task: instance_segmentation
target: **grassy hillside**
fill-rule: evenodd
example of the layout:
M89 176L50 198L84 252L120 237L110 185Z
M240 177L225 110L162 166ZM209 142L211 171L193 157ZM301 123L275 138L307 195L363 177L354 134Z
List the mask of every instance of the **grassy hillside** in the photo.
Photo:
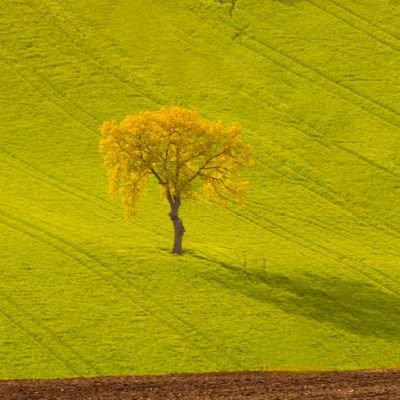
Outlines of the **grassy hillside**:
M351 0L116 0L9 0L0 11L1 192L0 291L0 378L81 376L256 369L337 369L386 367L400 364L400 8L395 1ZM246 208L218 209L214 204L183 204L186 254L181 258L169 255L172 237L167 205L154 181L142 201L136 219L125 222L120 202L107 198L107 182L97 150L101 122L143 109L156 109L163 105L194 106L207 118L241 122L246 141L254 147L255 166L246 172L251 184Z

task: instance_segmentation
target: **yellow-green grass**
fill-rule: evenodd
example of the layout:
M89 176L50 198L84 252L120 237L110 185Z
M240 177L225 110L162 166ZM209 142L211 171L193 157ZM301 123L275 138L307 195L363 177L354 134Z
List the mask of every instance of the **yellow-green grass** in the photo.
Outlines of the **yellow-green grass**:
M0 13L1 188L0 297L0 379L270 369L344 369L388 367L400 364L400 6L394 1L296 0L243 0L231 1L191 0L9 0ZM135 219L125 222L120 202L107 198L107 181L97 149L101 122L144 109L156 109L165 104L195 107L207 118L243 124L245 140L254 147L255 166L245 172L251 184L246 207L221 210L211 203L183 204L185 254L181 258L169 254L173 236L167 208L154 181L144 196Z

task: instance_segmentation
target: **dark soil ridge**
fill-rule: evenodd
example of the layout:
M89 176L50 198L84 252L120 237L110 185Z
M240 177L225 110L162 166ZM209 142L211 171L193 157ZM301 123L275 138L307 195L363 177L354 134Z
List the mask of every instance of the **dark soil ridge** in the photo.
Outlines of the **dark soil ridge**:
M384 370L373 370L338 372L308 373L268 372L245 372L170 375L158 376L80 378L48 380L18 380L0 381L0 399L9 400L129 400L199 399L204 400L210 399L285 400L321 399L326 400L350 399L355 400L400 400L400 370L388 369Z

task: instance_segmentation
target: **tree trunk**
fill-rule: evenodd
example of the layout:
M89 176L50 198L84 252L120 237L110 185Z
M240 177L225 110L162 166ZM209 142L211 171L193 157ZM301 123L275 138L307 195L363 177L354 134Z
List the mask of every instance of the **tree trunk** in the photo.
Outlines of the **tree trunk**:
M182 241L185 230L182 221L179 217L180 198L175 196L169 196L169 200L171 208L171 210L169 214L173 224L174 230L174 243L172 253L180 255L182 254Z

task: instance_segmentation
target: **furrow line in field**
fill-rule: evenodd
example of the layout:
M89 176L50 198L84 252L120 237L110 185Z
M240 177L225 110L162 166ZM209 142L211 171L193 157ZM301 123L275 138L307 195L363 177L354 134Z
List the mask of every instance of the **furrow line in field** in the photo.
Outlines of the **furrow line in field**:
M144 78L130 69L124 69L123 66L126 62L132 63L131 55L127 55L122 47L118 47L113 37L109 35L103 30L100 37L98 32L83 19L82 15L77 15L75 10L69 5L65 3L61 5L58 0L39 0L46 4L45 6L56 20L60 21L61 26L61 30L65 32L67 28L74 28L69 30L69 37L75 37L74 44L79 43L96 63L100 62L104 66L108 65L107 72L112 72L115 77L133 89L137 90L145 97L159 105L165 104L165 99L162 93L153 89L149 89L149 85L142 85L139 91L139 85L133 86L132 81L126 79L126 76L136 76L138 81L143 82ZM119 63L111 63L109 58L105 56L100 58L99 56L104 54L112 47L112 56L115 57L117 53L120 58ZM90 38L90 42L96 42L96 46L86 47L82 46L82 39ZM77 32L81 33L78 36ZM107 42L106 46L103 45Z
M52 358L56 360L69 372L79 376L81 375L80 371L76 369L70 362L65 360L62 356L60 356L51 348L44 341L41 335L36 334L30 329L26 327L26 319L22 322L17 321L17 318L4 310L8 310L8 306L0 309L0 313L3 317L6 320L12 325L14 326L26 336L37 346L39 347L49 354ZM4 294L0 292L0 297L4 298ZM12 308L12 305L6 300L6 301Z
M25 311L7 296L2 292L2 296L6 298L8 303L18 310L21 314L25 314L35 327L51 337L52 340L50 346L53 348L48 351L54 353L57 358L63 360L64 365L65 364L75 373L76 369L70 366L78 363L79 367L78 371L82 371L82 365L85 372L92 372L99 374L100 372L87 360L83 356L70 346L62 341L54 331L41 322L31 314ZM41 242L55 249L62 254L66 255L65 251L55 245L48 240L41 238L36 234L21 226L22 225L18 220L2 210L0 210L0 214L2 217L2 223L14 230ZM61 349L61 354L67 352L69 360L66 361L66 359L56 353ZM33 334L33 337L40 338L40 335ZM58 350L54 350L53 347L58 347ZM72 257L74 260L80 262L76 258ZM49 347L49 345L47 344L43 346Z
M30 237L55 249L59 252L77 262L91 272L98 278L99 277L109 285L113 287L118 294L123 294L128 301L142 309L146 314L149 310L148 307L138 303L130 295L126 293L126 287L131 288L124 279L119 276L117 280L112 276L116 274L93 257L89 256L84 252L77 250L76 246L70 244L68 245L65 240L55 236L42 228L38 228L31 223L26 222L16 218L15 216L11 217L0 210L0 214L21 225L27 226L32 230L39 232L39 234L30 232L24 229L8 223L8 226ZM154 318L158 320L160 324L166 326L184 339L188 340L187 335L181 332L180 332L167 321L160 318L159 314L160 314L163 307L159 306L156 313L150 313ZM101 266L107 271L99 271L99 269L89 265L88 262L81 258L83 257L91 259L91 262ZM142 294L140 296L143 303L149 302L145 295ZM201 349L200 349L203 354L204 358L214 364L214 362L207 357ZM78 256L74 255L70 250L77 252ZM51 240L43 238L43 235L48 236ZM68 250L65 250L66 245L70 247ZM140 293L136 288L133 289ZM219 364L215 362L216 367ZM52 243L56 240L56 244Z
M108 202L89 193L74 186L66 184L58 180L53 178L46 174L34 168L29 164L24 162L13 156L11 154L0 147L0 152L2 152L4 156L8 157L10 160L6 162L4 158L0 160L4 164L11 168L32 178L43 184L47 185L64 193L98 208L113 216L121 217L121 213L118 213L110 208L106 208L102 204L110 205ZM115 220L109 219L103 215L99 216L109 222L115 223ZM15 165L12 164L13 161Z
M114 72L117 66L113 65L106 69L104 66L105 64L103 59L102 61L104 65L94 58L93 53L94 52L90 52L79 45L80 41L78 39L74 41L69 39L69 36L66 36L67 25L60 27L58 23L54 24L52 23L48 25L50 25L53 27L57 27L60 35L63 39L66 39L64 43L71 43L74 47L78 49L79 53L93 64L94 63L98 69L105 71L111 77L117 80L119 83L129 87L130 90L137 90L137 88L132 86L132 83L128 83L125 78L117 77ZM52 16L45 10L42 10L40 6L36 7L30 3L29 4L31 7L32 13L30 14L34 15L38 13L39 8L42 11L43 19L47 18ZM18 55L20 59L26 61L24 57L24 53ZM76 34L79 30L78 28L74 33L71 29L69 33L73 32L76 36ZM26 10L22 11L26 14ZM143 97L147 97L144 94Z
M12 155L0 147L0 151L17 165L13 165L10 161L6 162L4 158L0 161L6 165L34 179L43 184L45 184L64 193L95 206L112 215L120 217L120 213L115 212L109 208L105 208L101 203L112 206L111 204L104 200L72 185L67 184L48 175L36 169L29 164L22 161ZM113 220L107 220L110 222L116 222ZM104 219L104 214L100 216Z
M400 283L388 275L366 263L365 261L359 260L356 262L352 262L350 260L345 262L349 268L354 270L361 276L368 279L370 281L377 287L378 287L382 290L391 294L395 297L400 299L400 291L397 289L395 290L388 286L388 281L396 284L396 288ZM375 276L368 272L368 270L375 271ZM378 275L381 277L379 280L376 275ZM382 277L383 277L385 281L383 284Z
M0 160L0 163L2 163L8 167L13 169L20 173L24 174L29 177L36 180L41 183L49 186L54 189L56 189L70 196L92 205L99 208L108 213L114 216L118 215L117 214L106 208L89 200L73 191L62 187L58 184L50 183L50 181L41 178L36 174L30 172L27 168L23 169L11 164L10 162L6 162L4 158ZM115 220L109 219L108 217L98 214L102 219L111 223L115 223ZM0 150L3 154L4 157L9 155L0 148ZM93 212L93 210L90 211Z
M334 296L330 295L326 292L321 293L332 302L334 307L332 311L338 306L346 313L351 316L351 320L347 320L353 328L353 329L360 337L363 334L358 333L359 331L360 322L366 321L366 319L360 317L359 313L351 307L355 304L351 304L343 302L341 297ZM389 320L385 320L394 330L398 331L398 326L396 323ZM389 289L378 283L375 283L375 286L377 286L384 290L384 292L391 292ZM328 321L322 320L322 324L328 323L332 328L332 324ZM396 297L400 297L397 294ZM362 304L359 305L362 306Z
M264 212L269 212L274 215L278 218L282 216L300 221L305 223L318 229L325 230L329 232L333 233L346 239L350 239L350 235L346 235L347 231L334 230L315 217L311 218L312 217L306 217L295 214L293 212L287 213L289 212L282 212L272 211L259 205L259 207L255 206L255 207L259 208Z
M237 29L235 28L235 32L233 36L229 36L213 25L207 20L202 17L202 16L191 9L185 9L185 10L191 13L195 17L210 27L214 31L228 39L229 41L234 43L250 52L255 54L260 57L265 58L265 57L259 54L259 53L235 40L241 35L237 35ZM209 43L203 40L199 37L191 33L184 30L183 27L177 27L176 25L170 24L175 30L179 32L184 34L189 37L189 41L182 39L187 43L191 44L193 48L193 42L199 42L205 45L209 45ZM283 77L278 77L279 80L295 90L298 91L298 88L294 86L292 82L282 78ZM239 29L241 34L248 28L243 27ZM166 5L171 8L171 5Z
M400 175L395 172L356 152L339 144L335 143L330 143L328 145L321 141L317 139L315 135L308 134L306 130L302 129L297 126L293 126L294 129L300 133L305 135L314 141L327 148L331 146L345 152L382 171L387 173L392 176L396 178L400 178ZM332 203L340 207L361 222L366 223L365 219L361 218L352 211L342 205L343 201L338 202L340 203ZM257 98L258 102L259 101L263 103L277 112L281 114L285 114L288 118L292 118L291 115L281 110L262 100ZM307 122L296 117L297 122L301 122L307 125L308 128L320 135L318 131ZM328 191L337 199L338 195L331 187ZM382 233L382 229L377 229L376 225L372 225L374 229ZM381 221L379 221L389 228L392 226L387 224ZM245 93L253 99L256 99L256 98L247 93ZM301 175L306 179L310 180L306 175ZM393 255L398 255L398 253L389 252ZM316 182L317 186L321 186L322 185ZM328 198L324 196L325 199L331 202ZM285 176L282 173L278 172L280 175ZM269 165L266 166L271 169ZM368 224L370 227L371 225L369 222ZM288 180L293 183L290 179ZM301 186L305 187L304 185Z
M356 219L364 224L373 228L378 231L398 240L400 239L400 234L397 228L389 223L378 220L371 220L371 216L365 214L365 209L361 214L346 206L345 207L346 201L338 193L331 188L327 188L323 184L316 182L292 167L286 166L288 168L292 171L292 174L301 178L298 184L322 198L341 208ZM270 155L268 156L279 163L279 160ZM304 183L308 181L312 186L308 183L307 187Z
M37 235L33 236L38 240L48 244L55 240L57 247L51 243L51 247L56 248L82 265L97 276L116 289L118 293L122 292L127 299L135 305L140 307L146 312L151 309L156 312L151 313L159 322L178 334L202 353L203 357L217 367L220 360L212 360L207 354L211 349L208 347L204 349L200 342L196 341L196 337L205 341L218 352L219 350L212 340L200 332L192 325L175 313L159 303L152 297L134 285L127 282L121 274L117 272L86 250L75 244L30 222L25 221L13 215L12 217L4 211L0 213L13 220L28 227L33 230L39 232L41 236ZM239 367L240 363L230 355L224 354L223 357L235 366ZM134 300L129 293L130 288L134 290L136 293ZM51 240L43 240L42 235L46 236ZM139 297L142 304L136 303ZM90 265L86 260L90 260ZM164 314L165 318L160 317ZM174 320L175 324L170 323ZM76 256L72 253L79 254ZM194 334L194 338L190 337Z
M91 40L95 40L99 39L99 43L104 45L106 43L107 48L112 47L114 51L116 45L115 40L112 36L103 31L101 33L101 38L95 27L91 26L94 22L89 20L85 15L77 14L77 9L74 7L76 2L68 0L62 0L62 4L57 0L43 0L47 5L48 9L52 11L52 13L57 15L58 19L66 24L79 28L79 32L83 32L84 37L90 37ZM114 2L108 2L107 7L108 7L107 14L112 16L112 12L118 7L118 4ZM104 10L105 5L103 2L102 6ZM122 50L120 47L118 50Z
M389 274L385 273L378 269L370 265L368 265L367 268L373 271L378 275L379 275L384 278L384 279L393 283L394 283L396 288L398 288L400 285L400 281L395 279L391 276ZM396 290L391 289L390 288L391 292L396 293L400 298L400 290L396 289Z
M368 268L372 268L369 265L359 259L355 260L352 258L335 251L328 247L306 239L299 235L294 233L290 230L286 228L283 228L289 235L292 235L310 244L318 247L323 250L323 254L328 257L337 262L355 271L360 275L367 278L378 286L386 290L391 292L400 298L400 292L395 292L391 289L366 273L364 268L356 266L356 263L363 264ZM263 221L265 220L279 229L283 229L280 225L268 219L264 218ZM247 212L253 215L254 219L257 219L257 214L248 210ZM316 254L321 254L321 251L317 250L313 250ZM313 247L307 246L308 249L312 249ZM277 231L273 230L274 231L270 231L274 233Z
M395 40L397 46L397 42L399 42L399 37L398 37L384 29L383 28L380 24L377 24L370 20L360 15L352 10L348 7L343 5L343 4L336 0L326 0L329 2L333 4L337 7L340 8L345 11L349 14L354 16L355 18L360 20L382 32L385 36L388 36Z
M332 146L337 148L353 156L375 168L387 173L388 174L398 179L400 179L400 174L392 170L387 167L380 164L375 161L370 159L355 151L349 148L337 143L332 143Z
M42 86L33 84L31 79L27 78L24 74L21 73L21 66L19 63L18 68L13 69L5 58L3 58L10 70L14 71L18 75L20 76L22 80L34 89L34 91L40 93L44 99L48 101L52 104L63 113L69 117L79 125L85 129L92 133L94 132L92 128L76 118L70 111L67 111L65 107L61 105L54 101L54 95L52 99L48 96L40 89ZM1 47L5 48L1 43Z
M223 261L211 258L206 255L200 253L199 255L193 255L193 257L205 260L212 264L217 264L227 271L236 281L243 281L243 276L246 276L249 285L253 287L255 283L260 283L270 288L270 284L268 280L268 276L264 277L258 274L254 276L257 271L251 272L249 273L246 269L234 264L229 264ZM318 318L312 314L305 314L304 317L317 323L322 326L323 326L324 330L331 332L340 337L343 337L343 329L337 328L334 324ZM320 292L325 296L334 304L339 306L354 320L362 321L347 304L342 302L340 298L334 297L329 295L325 292ZM218 283L218 284L234 292L237 292L235 285L230 284L228 279L220 280L219 279L214 281ZM290 313L290 311L279 301L273 304L285 313ZM374 281L375 286L382 286ZM352 354L349 354L349 358L353 360ZM353 324L351 325L355 328L358 326ZM398 325L391 324L395 327ZM385 287L383 291L387 291Z
M341 208L358 220L380 231L397 239L399 239L400 235L400 231L395 225L379 220L372 223L371 221L367 222L364 217L365 217L365 209L362 218L355 211L344 206L346 202L333 188L327 187L327 183L317 182L306 175L300 173L298 168L295 169L285 164L285 167L289 168L293 174L302 178L297 183L305 188L307 187L302 183L307 181L315 185L326 194L321 194L321 190L317 191L315 188L311 190L308 186L307 189L318 195L324 199ZM280 160L274 157L269 154L269 157L276 161L280 165ZM378 228L379 224L381 224L387 229ZM396 235L387 231L387 230L392 231L396 233ZM270 169L270 165L263 163L265 165ZM333 201L332 198L336 200L337 201Z
M78 120L74 117L71 115L69 116L78 122ZM89 129L91 130L90 127ZM74 189L75 191L75 188Z
M171 23L169 25L181 34L183 34L189 38L184 40L181 35L180 39L191 46L191 52L195 53L199 52L196 45L192 45L195 43L200 43L206 46L210 44L199 36L194 35L191 33L184 30L184 27L175 25ZM290 87L296 91L300 90L289 80L285 79L281 76L275 78L286 84L286 86ZM216 28L212 25L210 25L207 20L202 19L197 13L191 12L199 19L206 23L208 26L212 27L215 32L221 33L221 31ZM237 33L231 37L226 36L228 35L222 34L231 41L235 42L239 36ZM251 51L252 53L256 53L247 47L244 46L238 42L239 46ZM247 26L240 29L240 35L249 27ZM257 56L261 56L257 53L256 54Z
M343 254L322 244L310 240L299 234L268 218L264 217L262 223L267 222L271 226L277 229L286 233L290 239L290 237L295 238L297 243L304 247L309 249L313 252L317 254L325 254L331 253L335 257L343 258ZM242 213L237 213L243 216L248 215L244 218L247 218L253 221L257 220L258 216L257 213L249 210L242 210ZM258 223L262 226L264 224Z
M286 112L262 100L258 97L254 97L252 94L248 93L246 89L241 88L239 92L243 92L252 99L260 102L266 105L280 114L285 114L290 122L290 120L297 124L302 123L308 126L308 128L313 130L317 135L313 135L308 133L303 129L296 125L291 126L298 132L305 135L312 140L324 147L330 148L330 146L335 147L354 156L376 168L393 176L400 179L400 174L384 166L342 145L331 142L327 144L321 140L317 139L322 135L316 129L305 120L300 120L297 116L294 121L293 116ZM191 37L191 35L183 30L177 28L178 31L183 33Z
M45 78L25 59L23 63L20 61L16 61L14 55L13 57L4 43L1 43L2 48L5 55L3 59L11 72L16 74L22 78L26 83L32 87L44 97L50 101L63 111L65 110L65 106L56 104L56 102L69 105L73 111L68 113L68 115L78 114L80 118L86 120L85 123L75 117L74 120L78 121L86 127L92 123L96 124L97 127L102 122L81 107L76 105L67 99L49 80ZM39 84L32 83L34 79ZM89 129L93 131L93 128L87 128ZM33 79L29 79L28 77L32 77Z
M302 129L298 126L292 126L295 130L311 139L316 142L327 148L330 146L338 149L351 155L375 168L380 170L396 178L400 178L400 175L384 166L383 166L352 150L342 145L335 143L330 143L327 145L323 142L317 139L315 135L308 134L306 130ZM308 123L306 121L295 118L299 121L307 125L308 128L320 135L320 133ZM282 114L286 114L290 118L292 117L284 112L261 100L259 100L276 111ZM353 217L355 217L354 212L346 208L342 205L343 201L340 201L340 203L333 203L338 205L349 213L350 212ZM336 199L339 195L331 188L327 190L333 195ZM393 226L382 221L379 221L383 224L388 228L393 228ZM307 176L303 175L304 179L311 180ZM356 219L360 220L359 215ZM373 227L377 230L376 226ZM318 183L317 185L322 186ZM365 222L362 218L361 220ZM378 230L382 231L381 229Z
M370 114L375 116L398 129L400 128L400 113L394 109L387 106L374 99L369 98L347 85L343 85L334 78L323 72L290 55L287 53L261 41L255 37L244 32L241 37L247 37L250 41L270 51L268 55L253 46L244 44L242 40L235 42L264 58L283 69L300 78L307 81L311 84L316 86L350 104ZM382 111L390 112L394 118L395 122L381 116ZM319 81L310 79L307 75L307 72L311 72L315 76L319 77ZM209 24L214 29L226 36L222 31ZM371 105L378 109L372 111ZM357 103L360 99L363 104ZM226 21L221 20L221 22L226 23ZM351 97L346 99L346 95Z
M325 90L332 93L355 106L375 115L382 120L379 112L386 111L392 114L392 117L395 117L396 123L388 122L391 124L399 129L399 122L400 112L390 106L383 103L378 100L368 97L350 86L342 84L327 72L322 71L293 56L288 53L262 41L259 39L245 32L243 35L275 54L288 60L290 65L292 63L299 66L304 70L312 72L314 75L319 77L322 81L337 88L341 91L350 95L355 98L367 103L362 105L360 105L352 100L348 100L344 97L337 94L336 91L326 89L321 86L323 84L315 82L317 85ZM372 113L368 105L374 105L378 107L378 111ZM303 74L284 67L291 72L304 78ZM314 83L314 81L306 78L310 83ZM385 118L384 121L389 122ZM221 21L226 23L226 21Z
M390 293L396 297L400 299L400 291L396 291L392 289L385 284L374 276L367 272L368 269L373 269L370 264L361 259L355 259L351 257L344 256L339 262L346 267L354 271L359 275L373 283L377 287L378 287L382 290ZM375 272L379 271L375 269Z
M295 117L287 112L282 110L268 102L265 101L258 97L256 97L243 88L239 91L247 95L246 96L254 101L264 104L281 116L285 115L285 121L294 123L290 126L299 133L325 148L329 149L333 147L341 151L345 152L379 170L396 178L400 178L400 174L379 163L364 156L349 148L337 143L331 141L325 142L319 139L323 135L318 130L307 121L296 116ZM314 134L307 132L307 129L314 133Z
M106 42L106 49L112 47L114 57L117 50L121 57L129 57L124 53L123 48L117 46L117 44L112 37L102 30L101 39L98 34L81 15L77 15L70 5L66 4L64 1L62 6L57 0L41 0L46 3L49 10L53 10L53 15L60 20L64 17L65 23L69 26L79 27L79 31L86 37L90 37L91 41L97 41L100 46L104 47L104 42ZM178 32L184 32L178 26L168 23ZM192 44L188 41L183 39L181 40L187 44ZM162 92L158 92L159 95L163 96ZM114 63L110 65L114 67ZM204 51L203 56L206 54Z
M3 158L2 162L19 171L23 168L23 173L39 181L55 188L71 196L79 198L79 199L90 203L116 216L120 216L120 213L115 213L111 210L106 208L101 204L107 205L111 208L120 209L99 196L88 192L79 187L63 182L40 170L34 167L26 161L22 160L4 148L0 147L0 151L5 156L9 158L8 164ZM10 163L16 164L14 166Z
M100 218L114 224L120 224L125 230L127 226L126 221L123 217L123 212L121 208L95 194L90 193L74 185L68 184L45 173L34 167L30 164L18 158L0 146L0 153L3 153L3 156L8 157L8 162L3 157L0 162L17 171L24 174L41 183L49 186L93 206L97 207L116 219L111 219L101 214L97 214ZM149 232L157 237L165 239L166 235L155 230L148 228L142 224L138 225L138 220L131 224L135 229L139 229L145 232ZM125 224L121 224L123 220Z
M312 254L320 254L318 250L315 249L315 243L304 240L300 235L294 234L290 231L282 227L278 224L266 218L263 218L262 223L259 217L255 213L245 212L243 209L242 212L231 210L229 211L241 219L242 219L253 225L257 226L263 230L278 237L296 245L302 249L306 249ZM304 256L309 256L305 253L303 253ZM267 227L264 223L268 223Z
M365 95L346 85L341 84L335 79L302 61L298 60L287 53L263 42L245 32L234 42L238 45L254 53L303 80L342 100L363 111L378 118L397 129L400 129L400 113L374 99L367 98ZM195 15L215 31L232 40L232 39L219 29L214 26L193 10L189 9L190 12ZM268 55L256 48L254 44L269 50ZM382 111L391 114L393 121L382 116ZM319 78L319 81L310 79L306 74L310 73ZM219 20L233 29L235 28L224 20ZM242 39L247 37L250 43L244 44ZM371 106L376 109L371 109Z
M278 217L284 215L292 219L295 219L303 222L318 229L325 230L341 237L345 239L354 241L354 237L349 234L349 232L343 229L341 230L331 228L315 217L307 217L307 218L299 216L293 213L287 214L278 212L274 212L260 206L262 212L268 212ZM400 256L400 253L398 252L391 251L378 245L374 246L369 243L363 242L363 249L366 247L374 251L379 251L385 254L398 257ZM354 249L352 247L351 249L343 247L341 243L340 247L349 251L350 252L354 253ZM332 243L325 239L325 243ZM361 256L363 253L357 254Z
M246 270L234 264L229 264L223 261L218 260L211 258L204 254L200 253L199 255L192 255L192 256L201 260L205 260L211 264L216 264L218 265L228 272L229 275L233 277L237 281L243 281L243 274L245 275L248 281L249 285L254 287L255 281L260 282L267 287L270 287L269 283L267 278L262 278L258 274L256 278L250 273ZM323 327L327 331L333 332L336 336L343 337L343 331L337 328L332 324L328 324L324 321L319 320L315 316L311 315L307 315L307 318L314 321ZM212 280L219 285L230 290L235 293L237 293L237 288L233 285L226 279L222 280ZM276 302L274 305L285 313L290 314L286 307L284 307L280 301L277 305ZM348 358L352 359L351 354Z
M332 234L340 236L345 239L350 240L354 240L354 237L349 234L349 232L343 229L341 230L335 230L331 228L316 218L315 217L311 218L309 217L305 218L292 213L288 214L289 213L274 212L263 207L259 206L258 208L262 210L263 213L268 212L274 215L278 218L283 215L289 218L298 220L316 228L316 229L325 230L332 233ZM400 253L393 252L386 249L382 249L382 246L374 246L371 244L363 242L363 248L367 247L372 250L376 251L377 250L385 254L389 254L398 257ZM354 252L354 249L344 248L342 243L340 247L349 251ZM333 243L325 239L324 239L326 243ZM320 239L322 238L318 236Z
M289 168L294 176L300 176L300 180L295 182L296 184L302 186L304 189L330 203L336 207L342 208L344 212L354 218L358 221L365 225L373 228L382 234L383 233L392 237L398 240L399 238L391 233L379 228L353 212L353 211L344 206L344 200L340 199L338 201L338 194L331 189L330 191L326 189L320 184L311 179L307 176L299 173L297 169L287 166L285 167ZM293 180L286 174L281 171L278 167L273 167L269 164L262 162L265 166L293 184ZM268 156L279 164L281 161L271 155ZM313 186L309 184L316 185L317 189ZM306 185L307 180L309 183Z
M399 281L391 277L380 270L364 262L361 262L362 266L357 267L360 273L363 274L371 280L375 280L376 283L396 297L400 298L400 290L391 288L392 287L387 286L387 282L395 283L397 288L399 285ZM374 274L368 273L367 270L371 270ZM380 280L376 277L376 276L380 276ZM385 281L385 283L381 282Z
M277 219L282 216L295 220L297 220L314 228L318 230L328 231L327 232L341 237L341 238L354 240L354 238L350 235L348 231L342 230L335 230L331 228L327 225L320 221L314 217L313 218L300 216L293 213L289 213L277 212L271 211L263 207L259 207L264 213L267 212L275 216L276 220ZM335 246L333 242L324 237L324 242L330 245ZM382 250L378 247L374 247L369 244L365 245L372 250L378 250L376 249ZM341 249L345 249L348 251L354 251L344 247L341 245ZM392 254L397 256L400 254L388 253L386 254ZM322 237L318 236L321 241Z
M332 1L330 3L334 4L345 16L341 16L325 7L320 4L322 2L319 0L307 0L308 2L324 12L343 22L354 29L359 31L365 34L380 43L392 50L396 52L400 52L400 44L393 44L391 38L387 38L386 35L382 38L359 26L356 25L359 24L358 18L360 19L343 8L338 6ZM366 24L370 25L369 23ZM353 20L356 19L356 21Z
M324 255L334 261L354 271L359 275L365 278L374 283L374 285L385 291L389 291L390 292L397 297L400 298L400 292L394 291L386 285L369 274L365 271L365 267L370 268L370 266L364 261L350 257L333 250L330 248L310 240L303 237L298 234L294 233L290 230L281 226L281 225L270 220L266 219L267 222L272 225L303 242L307 243L310 245L299 244L313 251L318 254L321 254L321 250ZM249 213L253 215L253 218L257 218L257 214L250 212ZM320 249L319 250L311 249L313 245ZM364 267L359 266L356 264L362 264ZM276 232L275 230L270 232Z
M400 128L400 113L393 108L384 104L377 100L369 98L350 86L342 83L316 68L309 65L286 52L279 50L271 45L261 41L253 36L247 34L242 35L246 37L253 42L269 50L269 55L273 54L273 58L264 54L263 52L259 51L259 54L263 56L277 65L291 73L309 82L310 84L315 85L356 107L365 111L370 114L375 116L398 129ZM313 80L306 76L310 72L319 79ZM390 114L391 119L382 116L383 113Z
M347 235L349 232L345 230L340 231L331 229L325 225L321 221L321 223L317 225L320 229L324 229L330 231L347 239L353 238L351 236ZM277 175L286 180L293 185L297 185L299 183L294 183L287 175L283 173L277 168L270 166L266 165L266 167L277 174ZM366 244L364 245L374 250L384 251L384 253L399 256L399 253L393 252L386 249L384 250L379 246L373 246L370 244ZM336 207L339 206L335 203L330 201L330 200L311 190L307 187L303 188L312 194L312 195L316 195L324 200L329 202ZM291 218L302 220L311 225L315 226L316 224L308 218L307 219L296 216L291 216ZM258 205L257 208L262 210L263 213L268 212L272 214L278 215L279 213L272 212L267 208L263 207L262 205ZM355 217L346 210L343 211L347 214L354 218ZM363 221L358 221L367 226L369 226ZM383 232L379 231L380 235ZM343 248L343 246L340 247Z
M70 24L65 24L63 20L54 11L49 5L50 3L45 4L40 0L37 1L38 7L34 8L36 13L39 9L43 12L44 18L50 18L53 22L50 26L58 28L58 34L66 40L64 41L71 43L79 52L82 55L93 64L96 65L97 69L104 72L118 81L124 86L128 87L129 89L139 93L144 97L156 104L161 104L164 102L154 94L153 90L151 94L146 88L141 88L137 85L134 85L132 81L127 79L123 74L115 72L121 69L118 65L110 64L107 59L101 58L100 59L99 54L94 55L93 50L87 46L83 47L83 43L82 38L75 33L80 30L78 28L75 32L72 28ZM45 7L48 12L44 12L43 7ZM33 6L30 2L30 5L33 10ZM129 75L132 75L131 70Z

